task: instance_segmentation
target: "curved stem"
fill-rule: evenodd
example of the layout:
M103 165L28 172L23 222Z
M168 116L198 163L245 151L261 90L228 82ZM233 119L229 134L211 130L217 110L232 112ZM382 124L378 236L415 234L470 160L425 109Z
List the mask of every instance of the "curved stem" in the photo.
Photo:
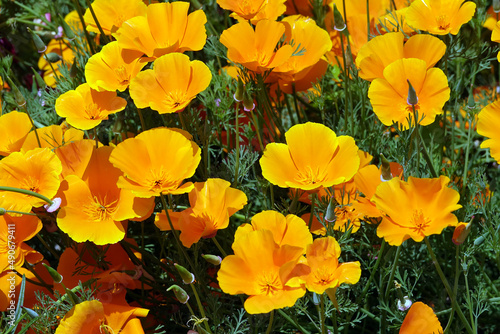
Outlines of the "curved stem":
M195 296L196 301L202 317L203 318L208 320L208 318L206 316L205 312L198 294L196 289L194 286L194 284L190 284L190 285ZM206 329L209 333L213 333L212 332L206 321L203 321L204 324Z
M271 325L273 325L274 317L274 311L273 309L270 313L270 316L268 326L266 332L266 334L270 334L273 326Z
M33 196L38 198L46 202L50 205L53 205L53 201L43 195L40 194L29 190L11 187L4 186L0 186L0 191L8 191L20 193L27 195Z

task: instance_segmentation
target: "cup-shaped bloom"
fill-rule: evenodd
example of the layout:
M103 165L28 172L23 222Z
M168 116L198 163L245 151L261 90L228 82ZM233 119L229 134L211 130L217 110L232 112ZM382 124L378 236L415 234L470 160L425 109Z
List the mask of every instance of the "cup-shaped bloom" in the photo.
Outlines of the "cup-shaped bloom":
M406 315L399 332L401 334L417 334L430 333L441 334L443 333L443 329L437 317L431 307L421 302L414 302Z
M123 110L127 104L126 100L117 96L116 92L106 91L100 92L91 88L87 83L83 83L74 90L71 90L59 96L56 101L55 108L58 115L62 117L66 117L66 121L74 127L83 130L89 130L100 124L104 120L108 119L108 115Z
M305 221L301 218L292 214L285 216L279 212L268 210L259 213L253 216L250 224L243 224L239 226L235 233L235 241L241 237L253 231L262 230L268 230L272 232L274 240L278 246L286 245L285 244L301 248L305 251L307 245L312 244L312 236Z
M116 32L126 20L138 16L144 16L146 13L147 6L142 0L123 0L117 5L116 1L110 0L95 0L92 4L92 8L105 35L109 35ZM89 9L87 9L84 16L84 20L87 25L87 30L96 33L100 33L92 14Z
M218 273L219 285L224 292L230 294L245 294L249 295L244 304L245 309L249 314L267 313L275 309L293 306L298 298L305 294L305 290L302 286L294 287L287 286L287 282L294 277L300 276L304 271L300 269L305 266L297 263L303 254L303 248L286 245L278 246L275 242L272 232L268 230L258 230L246 234L236 240L233 244L234 255L230 255L224 258Z
M217 4L222 8L231 11L246 20L249 20L253 18L260 12L264 10L268 3L268 0L252 0L248 1L244 0L233 1L229 0L217 0Z
M49 148L37 148L24 153L18 152L14 152L0 161L0 185L10 187L23 189L35 192L51 199L55 196L59 188L60 182L60 175L62 171L62 166L60 161L54 153ZM30 212L33 207L39 207L47 203L43 200L37 197L20 193L4 191L0 191L0 207L10 210L24 212Z
M63 179L70 175L75 175L82 178L94 151L95 145L95 140L87 139L82 139L80 140L75 140L57 148L54 151L62 163L62 171L61 176Z
M191 177L194 173L201 159L201 150L197 144L191 140L190 134L180 129L170 128L155 128L141 133L134 138L128 139L118 144L111 154L109 159L112 164L123 171L124 175L120 177L117 183L119 188L131 190L136 196L147 198L164 194L182 194L191 191L194 187L191 182L181 185L184 179Z
M306 253L307 263L310 269L310 273L306 276L302 278L304 280L307 290L320 294L324 293L328 289L334 289L339 287L341 283L354 284L359 281L361 274L360 264L358 261L354 262L339 263L339 259L341 252L340 246L334 237L328 236L328 237L316 239L312 244L308 245Z
M322 187L330 187L350 180L355 174L359 168L360 160L357 153L358 149L352 137L348 136L341 136L337 137L334 131L324 125L317 123L308 122L308 123L295 125L285 133L287 144L279 143L272 143L268 144L260 161L263 176L270 182L283 188L291 187L309 191L317 190Z
M220 38L220 42L228 48L228 58L235 63L240 64L253 72L260 73L281 65L291 57L294 50L291 45L283 45L277 49L278 45L285 31L285 27L283 23L269 20L261 20L256 24L255 31L248 22L241 22L232 26L228 29L224 30Z
M397 60L385 68L383 73L384 77L375 79L370 86L368 94L374 112L382 123L389 126L396 122L405 130L409 128L408 118L412 116L412 125L416 124L413 118L413 107L408 102L409 81L414 89L418 99L418 103L414 106L418 119L420 125L428 125L434 122L436 116L443 112L442 108L449 98L450 94L447 77L441 69L435 68L427 69L427 64L424 60L413 58L406 58Z
M257 3L252 3L250 7L242 6L243 1L237 1L219 0L218 3L222 3L221 7L226 9L231 6L237 9L229 16L240 22L245 21L249 21L247 19L237 13L243 13L246 17L253 16L249 20L254 26L258 21L266 19L272 20L276 21L286 10L285 0L267 0L263 2L263 6L254 16L251 12L250 15L245 15L253 10L251 6Z
M40 147L53 149L62 146L66 143L83 139L84 131L73 128L68 128L64 125L52 125L41 128L36 129L36 134L35 131L31 131L26 138L21 148L21 152L25 152Z
M130 50L125 50L120 47L116 41L105 45L100 52L93 55L88 61L85 67L85 75L87 82L91 88L101 91L114 91L116 90L123 91L128 88L130 82L142 69L148 63L141 60L141 52Z
M188 15L189 3L180 1L169 3L157 3L149 5L145 16L140 16L134 17L124 22L122 26L114 35L120 46L124 49L136 50L150 57L158 57L172 52L197 51L201 50L205 45L207 36L205 26L204 26L207 21L205 13L201 10L194 11Z
M230 182L220 179L209 179L205 182L197 182L189 194L189 200L191 208L183 210L177 222L177 227L181 230L180 239L184 246L189 248L192 244L197 242L202 238L209 238L214 237L218 230L227 228L230 216L242 209L247 202L247 197L244 192L230 187ZM161 230L171 230L166 215L163 213L156 216L155 223Z
M446 49L446 45L438 38L430 35L420 34L415 35L409 38L403 46L404 38L403 32L394 32L377 36L361 47L356 58L356 64L360 70L359 75L363 79L371 81L377 78L384 78L383 72L386 67L395 61L404 58L417 58L426 61L427 69L432 68L442 57L445 53Z
M456 35L463 24L467 23L475 13L476 5L473 1L455 0L416 0L411 4L406 12L406 21L408 25L416 29L427 31L432 34L441 35L445 35L449 33Z
M103 303L97 300L85 301L74 306L64 317L61 321L55 332L57 334L75 334L98 333L117 333L130 334L134 333L139 334L144 333L140 320L136 317L144 317L148 314L149 310L137 307L132 307L127 305Z
M458 219L452 212L462 207L459 203L460 195L456 190L448 187L449 178L443 175L438 178L414 178L410 176L407 182L398 178L394 178L379 185L372 199L378 209L385 213L385 218L378 227L377 235L384 238L389 244L399 246L404 241L410 238L418 242L422 241L425 236L441 233L444 228L458 225Z
M481 143L481 148L490 148L490 153L493 158L500 163L500 101L495 101L482 109L478 115L477 133L488 138Z
M159 114L180 112L195 98L197 94L205 90L210 83L212 76L210 70L203 62L196 60L190 61L188 56L180 53L171 53L158 58L153 64L153 69L146 70L138 74L130 83L130 94L135 103L138 108L150 108L159 112Z
M27 114L17 111L13 111L0 116L0 156L6 156L13 152L19 151L20 150L25 139L32 128L32 125Z
M91 241L98 245L117 243L125 237L126 227L122 221L129 219L144 217L152 212L154 205L152 200L141 198L136 198L131 191L118 188L116 184L122 173L119 169L112 166L108 159L113 147L103 146L95 150L86 169L82 179L74 175L67 176L61 188L63 192L62 198L63 202L57 218L59 228L66 233L74 240L78 242Z

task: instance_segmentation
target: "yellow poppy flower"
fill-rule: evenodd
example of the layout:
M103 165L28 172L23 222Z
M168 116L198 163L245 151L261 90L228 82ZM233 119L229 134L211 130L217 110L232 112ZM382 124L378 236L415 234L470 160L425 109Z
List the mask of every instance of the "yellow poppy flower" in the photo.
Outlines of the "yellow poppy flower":
M247 202L247 196L241 191L237 189L231 188L229 182L221 179L209 179L205 182L196 182L189 195L190 208L181 212L174 228L181 230L180 239L184 246L189 248L192 244L197 242L202 238L209 238L214 237L218 230L227 228L229 221L229 217L244 207ZM155 216L155 224L162 230L170 230L170 226L167 218L164 212Z
M357 153L358 149L352 137L346 136L337 137L334 131L321 124L308 122L304 124L295 125L285 133L287 144L277 143L268 144L260 161L263 176L270 182L283 188L296 188L308 191L315 191L323 187L330 187L350 180L358 170L360 159Z
M13 152L19 151L21 148L28 134L32 130L32 125L27 114L13 110L12 112L4 114L0 117L0 156L6 156Z
M203 62L196 60L190 61L188 56L180 53L171 53L158 58L153 64L153 69L146 70L138 74L130 83L130 94L135 103L138 108L150 108L159 112L159 114L180 112L195 98L197 94L205 90L210 83L212 76L210 70Z
M276 49L285 31L285 26L283 23L267 20L261 20L256 24L255 31L248 22L241 22L223 31L219 41L228 48L227 56L232 61L245 67L258 74L281 65L291 57L293 50L292 45L284 45Z
M50 199L56 195L60 184L60 176L62 169L61 163L55 154L49 148L37 148L24 153L18 152L14 152L0 161L0 185L10 187L20 188L38 193ZM9 210L24 212L30 212L33 207L39 207L47 203L45 201L33 196L12 192L0 191L0 207Z
M371 83L368 94L374 112L382 123L388 126L396 123L404 129L408 129L408 119L411 114L413 120L413 111L412 107L408 102L408 81L411 83L418 97L418 102L415 108L418 114L419 124L424 125L428 125L434 122L436 116L443 112L442 108L449 98L450 94L447 78L443 71L437 68L433 68L427 69L427 64L424 60L413 58L406 58L397 60L385 68L383 74L384 78L377 78ZM415 120L411 121L414 125Z
M394 178L379 185L372 199L378 209L385 213L386 219L381 222L377 230L377 235L384 238L389 244L399 246L404 241L410 238L418 242L422 241L425 236L441 233L444 228L458 225L458 219L452 212L462 207L458 203L460 196L457 191L447 186L450 180L445 176L431 179L421 178L414 178L410 176L407 182Z
M91 241L98 245L111 244L121 241L125 237L126 227L123 222L128 219L144 217L153 210L154 203L152 199L137 198L129 191L117 187L117 182L122 173L118 168L113 167L108 160L113 148L108 146L95 149L82 179L74 175L67 176L62 186L62 203L57 219L59 228L77 242Z
M446 49L446 45L439 39L433 36L421 34L410 37L403 47L404 35L400 32L395 32L377 36L364 45L360 50L356 58L356 64L360 70L359 75L363 79L371 81L377 78L383 78L383 72L386 67L397 60L405 58L417 58L426 61L427 69L432 68L442 57L445 53Z
M142 69L148 62L141 60L141 52L129 50L123 50L116 41L108 44L98 53L92 56L88 61L85 67L85 78L90 87L99 91L114 91L116 90L123 91L127 89L131 81Z
M148 56L156 58L172 52L197 51L201 50L205 45L207 36L205 26L204 26L207 21L205 13L201 10L194 11L188 15L189 3L187 2L180 1L169 3L157 3L149 5L145 16L138 16L130 19L123 23L122 27L113 35L117 40L121 48L139 51Z
M112 0L95 0L92 4L92 8L103 31L107 35L114 33L119 29L126 20L138 16L143 16L146 14L147 6L142 0L123 0L118 4ZM92 14L88 8L84 14L84 18L88 31L96 33L100 33Z
M245 20L249 20L255 17L257 14L265 9L268 2L267 0L236 0L238 1L230 0L217 0L217 4L223 9L232 11L234 13Z
M416 29L427 31L432 34L441 35L445 35L449 33L456 35L463 24L467 23L475 13L476 5L473 1L455 0L415 0L408 8L406 12L406 21L408 25Z
M272 231L267 230L257 230L246 234L235 240L232 246L234 254L223 258L218 274L219 285L224 292L230 294L245 294L249 295L244 304L245 309L249 314L267 313L275 309L293 306L298 298L305 294L305 290L302 286L294 287L286 286L289 280L304 274L304 265L298 263L303 253L303 248L286 245L278 246L275 242Z
M26 151L41 147L43 148L46 147L51 149L59 147L69 142L83 139L84 132L80 130L72 128L66 129L61 125L53 125L45 127L36 129L36 134L35 131L31 131L26 138L22 146L21 151L25 152ZM40 147L37 138L37 134L40 141Z
M493 158L499 162L500 162L500 133L499 129L500 119L500 101L495 101L482 109L478 115L477 133L488 138L481 143L481 148L490 148L490 153Z
M266 19L275 21L281 15L285 12L286 8L285 4L286 0L266 0L262 8L255 14L244 15L247 16L251 16L250 21L254 26L258 21ZM222 8L232 10L228 7L237 8L237 11L233 11L233 13L229 16L240 22L248 21L248 19L244 17L239 15L238 13L247 13L253 10L248 7L242 8L240 1L239 9L237 2L225 0L219 0L219 2L223 3L227 8L221 6Z
M399 334L425 334L429 333L438 334L443 334L443 329L439 321L432 308L421 302L415 302L411 307L405 317L400 329Z
M119 188L131 190L136 196L147 198L164 194L182 194L191 191L194 187L191 182L181 185L184 179L191 177L194 173L201 159L201 151L198 145L191 140L191 135L183 130L168 128L155 128L141 133L134 138L128 139L118 144L111 154L109 159L112 164L123 171L125 176L120 176L117 184Z
M104 120L108 119L108 115L123 110L127 104L126 100L117 96L116 92L110 92L106 91L100 92L93 89L86 83L83 83L74 90L69 91L59 96L56 101L55 105L55 109L58 115L62 117L66 117L66 121L73 127L83 130L88 130L93 128L100 124Z

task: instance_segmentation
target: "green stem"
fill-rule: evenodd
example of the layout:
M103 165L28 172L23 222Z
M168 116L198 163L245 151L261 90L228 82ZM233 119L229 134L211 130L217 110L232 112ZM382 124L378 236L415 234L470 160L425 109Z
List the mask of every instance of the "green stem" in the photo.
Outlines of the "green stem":
M471 299L469 286L468 281L468 276L466 272L465 276L466 290L467 305L469 310L469 315L473 332L476 333L474 318L473 316L472 303Z
M270 313L270 316L268 326L266 332L266 334L270 334L271 332L274 319L274 311L273 309Z
M395 273L398 263L399 257L401 252L402 246L398 246L397 249L395 257L391 271L388 283L387 284L384 296L384 298L386 301L389 295L390 288L393 284L393 281Z
M194 286L194 284L188 284L190 285L195 296L196 301L202 317L203 318L207 319L207 320L207 321L203 321L204 324L206 329L209 333L212 333L211 329L207 322L208 321L208 319L206 316L205 312L198 294L196 289Z
M146 131L146 128L144 118L142 112L143 111L139 108L137 108L137 110L139 117L141 125L142 131Z
M320 314L321 328L321 332L322 334L326 334L325 319L325 315L324 298L324 294L321 294L320 297Z
M9 213L11 213L24 215L37 216L37 214L29 212L24 212L11 210L7 210L4 212Z
M94 11L90 1L88 0L86 0L87 5L95 22L100 33L106 44L110 42L110 40L106 34L104 32L100 24Z
M53 203L50 199L40 194L29 190L11 187L4 186L0 186L0 191L9 191L19 193L36 197L46 202L50 205L54 204Z
M86 27L86 24L83 15L83 11L80 5L79 0L72 0L75 5L77 12L83 27ZM95 54L96 52L93 42L87 30L83 28L85 36L91 52L91 54Z
M292 325L296 327L301 333L306 334L311 334L308 330L304 329L298 322L293 319L281 309L279 309L277 310L280 315ZM500 297L499 298L500 300Z
M312 223L314 214L315 205L316 203L317 193L314 193L310 196L312 196L311 201L311 210L308 225L309 230L311 230Z
M471 135L471 131L474 125L473 123L473 119L471 118L468 131L467 142L465 158L465 161L463 175L463 180L462 187L461 196L464 196L466 190L467 178L468 171L469 157L469 153L471 144L470 141Z
M223 256L224 257L228 256L227 255L227 254L216 239L214 236L213 238L211 238Z
M236 151L235 172L234 180L233 185L236 189L238 182L240 153L239 130L239 111L238 104L236 104L235 111L235 117L236 117L235 121L236 137L235 139L236 143L236 148L235 146Z
M460 246L456 244L455 264L455 276L454 283L453 292L456 297L458 289L459 274L460 276L459 265L459 250ZM446 328L444 329L444 333L447 333L451 325L454 315L454 310L452 307L450 314L448 322Z

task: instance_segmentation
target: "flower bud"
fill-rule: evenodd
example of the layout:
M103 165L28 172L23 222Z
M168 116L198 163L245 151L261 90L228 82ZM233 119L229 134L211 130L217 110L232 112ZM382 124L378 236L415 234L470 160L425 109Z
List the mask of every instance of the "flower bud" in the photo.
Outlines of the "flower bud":
M9 84L14 95L15 100L18 106L21 107L25 106L26 104L26 100L20 91L11 79L7 76L6 78Z
M60 14L59 15L60 21L61 21L64 34L69 41L70 41L74 40L76 36L75 35L73 31L66 21L64 20Z
M8 211L4 208L0 208L0 216L5 215L7 212Z
M38 313L31 309L23 306L22 308L24 309L24 310L28 315L30 317L33 319L37 318L39 317Z
M54 281L56 283L61 283L63 279L63 276L59 274L56 270L44 263L41 264L47 269L47 270Z
M330 223L335 222L336 220L335 207L336 209L337 204L335 199L334 196L332 196L327 207L326 213L324 217L325 220Z
M195 278L195 276L182 266L175 263L174 264L175 268L176 268L180 275L182 279L185 284L190 284L194 282Z
M238 75L238 79L237 88L235 94L234 93L233 97L236 102L240 102L243 101L244 87L243 83L240 77Z
M52 53L49 53L44 56L47 61L51 63L55 63L62 60L62 57L58 54L54 52L50 52Z
M252 98L248 92L246 90L243 95L243 100L244 110L247 111L252 111L255 107L255 105Z
M408 91L407 104L413 106L417 105L418 103L418 98L415 90L411 84L409 80L407 80L409 86Z
M173 290L176 297L178 301L182 303L182 304L186 304L189 299L189 295L186 292L186 291L177 285L172 285L166 290L168 291Z
M34 43L38 51L38 53L43 53L47 50L47 46L45 44L38 35L33 32L30 28L27 28L28 31L31 35Z
M39 73L32 67L33 68L31 68L34 74L34 78L39 88L45 90L47 86L45 82Z
M393 176L392 175L390 167L390 163L381 152L380 156L381 162L381 181L383 182L391 180Z
M219 256L207 254L202 254L201 256L209 263L215 265L220 265L221 261L222 263L222 258Z
M461 222L456 227L453 234L452 240L454 244L459 245L463 243L467 237L470 232L471 228L471 222L467 223Z
M71 78L75 78L77 74L78 69L78 65L75 57L72 64L72 65L70 69L70 76Z
M474 109L476 105L475 102L473 94L469 94L467 106L470 109Z
M500 11L500 0L493 0L492 6L495 13L499 13Z
M334 3L334 29L337 31L342 31L346 29L346 25L344 20L339 10L338 10L336 5Z
M481 236L477 238L474 241L474 245L477 246L481 245L484 242L485 238L484 236Z

